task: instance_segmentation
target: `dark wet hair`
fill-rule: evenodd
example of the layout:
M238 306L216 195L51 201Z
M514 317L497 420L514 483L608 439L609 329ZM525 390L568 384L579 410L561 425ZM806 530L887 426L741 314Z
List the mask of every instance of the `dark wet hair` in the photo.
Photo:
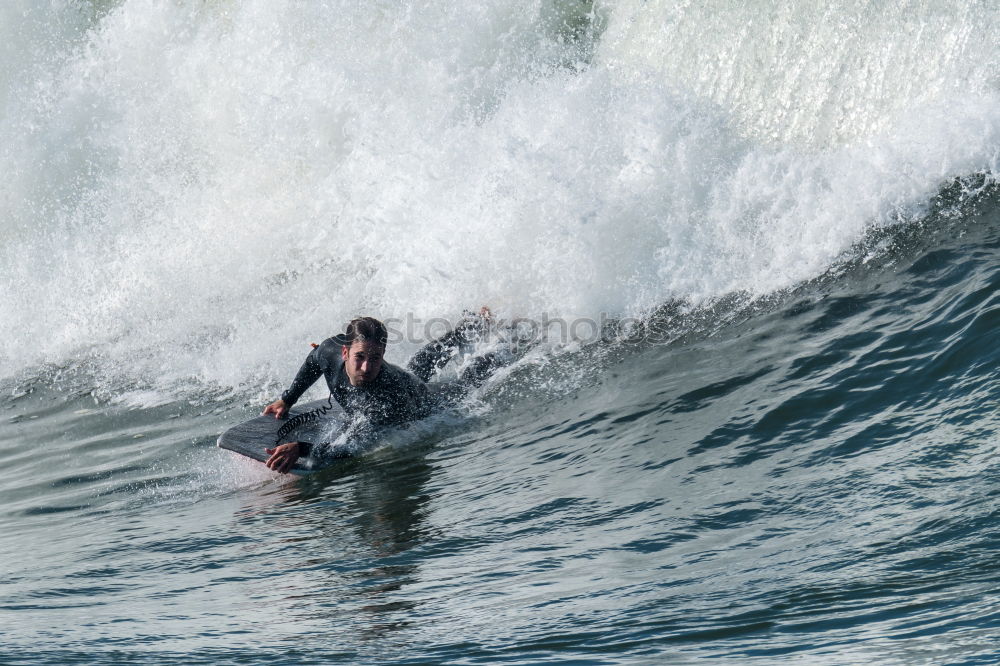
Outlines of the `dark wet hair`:
M374 343L384 347L387 343L387 330L384 324L380 321L372 317L359 317L351 321L347 326L345 333L340 337L342 342L345 346L349 346L357 341Z

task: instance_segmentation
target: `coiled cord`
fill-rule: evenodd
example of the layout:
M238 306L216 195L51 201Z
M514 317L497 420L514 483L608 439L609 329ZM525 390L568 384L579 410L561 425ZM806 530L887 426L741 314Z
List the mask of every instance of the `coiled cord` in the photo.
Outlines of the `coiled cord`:
M283 438L301 426L318 420L334 407L334 398L332 394L328 398L327 404L305 413L297 415L288 420L278 431L276 437L275 446L281 445Z

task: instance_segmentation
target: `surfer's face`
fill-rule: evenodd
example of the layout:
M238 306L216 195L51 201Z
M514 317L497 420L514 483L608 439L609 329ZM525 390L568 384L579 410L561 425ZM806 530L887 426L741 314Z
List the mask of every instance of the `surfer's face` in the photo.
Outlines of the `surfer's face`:
M381 370L385 348L375 342L363 341L355 341L351 345L342 347L342 357L345 363L345 370L352 386L366 386L375 380Z

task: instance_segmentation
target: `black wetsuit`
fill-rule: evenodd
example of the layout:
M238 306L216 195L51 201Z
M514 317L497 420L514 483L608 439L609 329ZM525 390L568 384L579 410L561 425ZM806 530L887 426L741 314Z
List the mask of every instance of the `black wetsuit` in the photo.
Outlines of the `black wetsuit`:
M435 406L425 382L403 369L389 363L384 362L377 376L369 386L357 387L351 385L345 369L341 351L342 343L330 337L313 350L308 356L288 389L280 396L288 408L296 403L303 393L321 376L325 377L330 393L350 417L363 415L374 425L393 425L425 417L432 412Z
M320 376L325 378L331 395L351 418L363 415L371 426L396 425L423 418L440 409L457 403L471 390L480 385L499 367L506 363L496 351L473 359L456 381L436 382L432 392L426 383L456 355L471 353L475 343L489 336L489 322L473 315L469 316L452 331L422 348L408 363L408 371L384 361L377 378L368 386L356 387L351 385L345 369L342 354L343 339L339 336L328 338L308 355L289 388L280 397L289 409ZM313 444L300 442L302 455L309 455ZM296 427L294 421L302 416L291 419L289 432Z

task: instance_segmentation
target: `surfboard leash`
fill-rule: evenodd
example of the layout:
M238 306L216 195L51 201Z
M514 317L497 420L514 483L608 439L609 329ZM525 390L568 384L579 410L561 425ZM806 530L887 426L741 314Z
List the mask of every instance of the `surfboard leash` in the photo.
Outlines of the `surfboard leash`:
M274 446L281 445L283 438L302 425L316 421L330 411L334 407L333 403L334 399L332 392L328 399L327 404L305 413L294 416L278 429Z

